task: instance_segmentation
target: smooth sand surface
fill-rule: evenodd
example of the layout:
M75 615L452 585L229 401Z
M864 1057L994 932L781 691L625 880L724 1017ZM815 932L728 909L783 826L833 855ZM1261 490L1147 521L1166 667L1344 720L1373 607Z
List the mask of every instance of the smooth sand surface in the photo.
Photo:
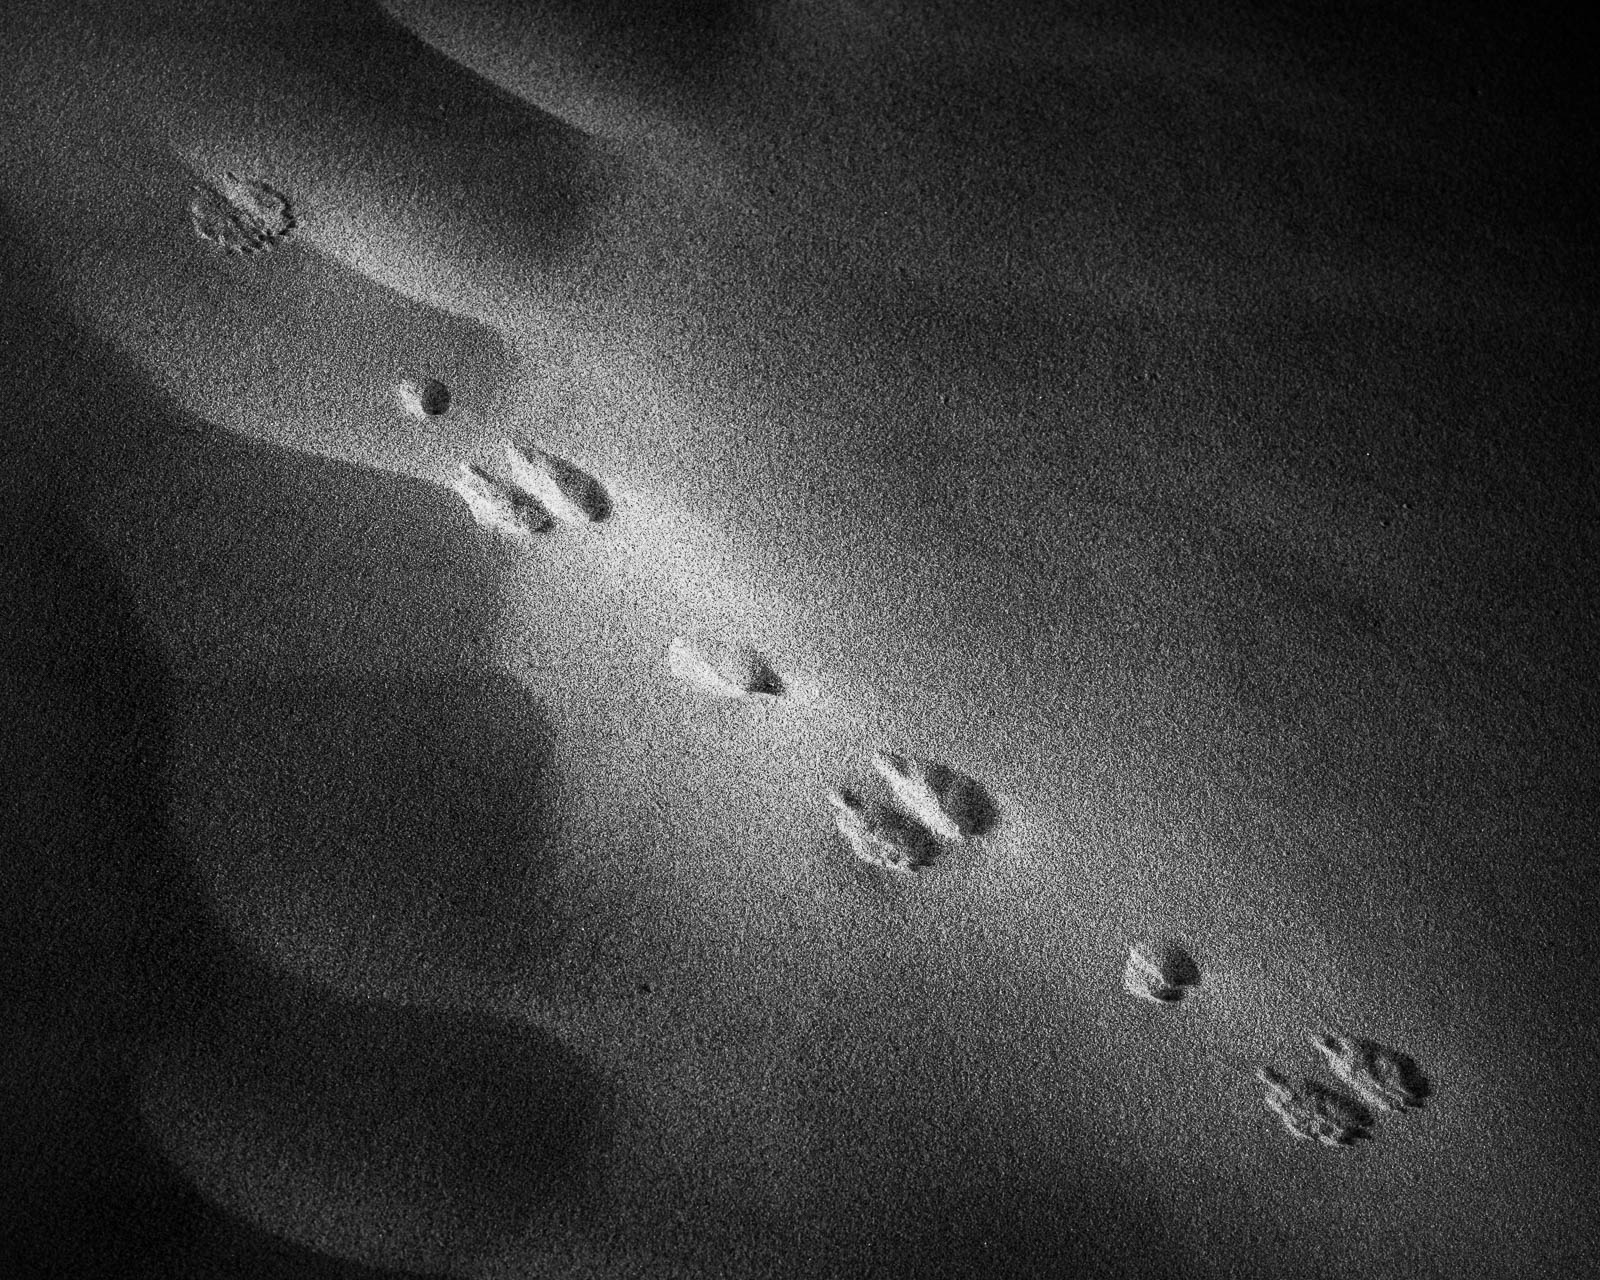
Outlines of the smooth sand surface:
M1594 1227L1593 755L1596 480L1591 136L1557 29L1418 6L1338 19L1290 10L1009 7L997 18L951 5L305 4L24 7L10 20L19 88L4 107L7 423L8 770L18 780L7 960L22 975L6 1041L27 1267L64 1248L91 1274L356 1275L364 1266L465 1276L1570 1276ZM837 786L888 799L871 759L880 748L945 762L981 784L998 821L909 878L853 862L826 801ZM1434 1094L1348 1152L1293 1141L1263 1104L1257 1066L1327 1082L1313 1035L1368 1037L1414 1056ZM516 546L478 527L447 485L461 463L496 466L511 436L571 461L604 486L611 512ZM193 234L185 200L234 171L283 191L297 224L271 253L233 257ZM710 698L668 670L677 636L752 646L786 684L782 699ZM1201 980L1171 1006L1123 990L1128 947L1166 939L1195 958ZM398 389L428 377L450 388L444 416L407 413Z

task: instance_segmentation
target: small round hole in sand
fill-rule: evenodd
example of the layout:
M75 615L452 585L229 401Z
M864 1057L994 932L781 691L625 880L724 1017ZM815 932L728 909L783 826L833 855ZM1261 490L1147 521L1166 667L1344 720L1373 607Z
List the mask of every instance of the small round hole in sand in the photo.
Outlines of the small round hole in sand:
M451 394L449 388L440 380L429 378L414 379L409 378L402 381L396 389L397 399L406 412L419 419L436 418L446 414L451 404Z
M1129 994L1159 1003L1170 1004L1183 1000L1189 991L1200 983L1201 975L1197 964L1183 945L1171 939L1136 943L1130 947L1123 975L1124 988Z

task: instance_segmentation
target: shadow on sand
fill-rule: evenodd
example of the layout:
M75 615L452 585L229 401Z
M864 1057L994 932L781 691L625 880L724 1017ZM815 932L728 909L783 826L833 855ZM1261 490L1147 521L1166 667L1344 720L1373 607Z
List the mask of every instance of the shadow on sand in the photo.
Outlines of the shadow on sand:
M71 327L44 301L48 285L2 216L0 242L11 293L0 333L11 397L5 429L6 491L0 506L0 759L10 791L0 824L7 853L0 890L7 1051L1 1066L9 1137L0 1156L0 1273L17 1276L368 1276L384 1274L274 1238L217 1205L198 1186L221 1186L254 1221L409 1269L439 1268L543 1225L582 1219L604 1148L606 1087L591 1067L547 1032L476 1012L418 1008L342 996L287 975L240 947L214 914L207 890L173 835L169 782L178 684L109 549L125 535L124 513L99 507L94 468L134 463L146 444L210 433L151 394L111 347ZM101 423L126 453L109 459L84 446L86 423ZM335 1222L341 1198L390 1218ZM506 688L499 697L508 718L526 717L525 694ZM413 759L438 745L415 741Z

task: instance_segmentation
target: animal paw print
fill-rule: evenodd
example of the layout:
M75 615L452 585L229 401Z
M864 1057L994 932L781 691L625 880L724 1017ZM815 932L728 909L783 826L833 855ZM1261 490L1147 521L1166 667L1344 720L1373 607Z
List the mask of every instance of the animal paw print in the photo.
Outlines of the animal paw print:
M245 255L267 252L286 237L296 225L295 216L286 198L265 183L228 172L216 186L202 186L195 189L187 207L196 236L214 243L231 253Z
M549 529L559 520L564 523L587 524L604 519L610 512L610 500L601 482L571 462L509 439L504 446L508 477L478 465L464 462L451 486L479 524L520 542Z
M841 789L830 793L829 800L835 809L837 829L860 860L892 873L909 876L932 864L934 857L933 843L927 831L900 813L880 803L862 800L849 791Z
M873 767L888 785L897 803L909 814L935 835L953 842L960 842L987 829L992 817L986 797L973 779L943 764L881 749L873 755Z
M1123 974L1124 989L1131 995L1162 1004L1174 1004L1183 1000L1190 989L1198 985L1201 977L1198 965L1186 949L1174 942L1136 943L1130 947Z
M1409 1111L1421 1107L1432 1088L1411 1056L1368 1039L1323 1033L1310 1038L1341 1087L1334 1088L1309 1079L1292 1088L1282 1074L1265 1067L1258 1069L1255 1077L1267 1087L1265 1102L1297 1139L1313 1139L1327 1146L1349 1146L1359 1139L1369 1137L1377 1114Z
M1372 1112L1354 1097L1309 1079L1303 1080L1299 1086L1294 1086L1281 1074L1264 1066L1256 1071L1256 1078L1266 1087L1265 1105L1278 1116L1284 1127L1298 1141L1314 1141L1327 1147L1348 1148L1361 1140L1371 1138Z
M1431 1086L1411 1057L1399 1051L1366 1039L1319 1033L1311 1039L1335 1076L1378 1111L1401 1112L1421 1108L1431 1091Z
M935 838L958 844L993 827L994 807L984 789L972 778L946 765L891 751L877 751L873 757L874 768L886 782L898 807L875 801L863 801L843 789L829 795L836 812L836 825L859 859L887 870L909 875L934 864Z
M764 656L751 647L706 640L698 642L679 636L669 644L667 656L668 671L676 678L708 695L719 698L764 700L783 697L786 686Z
M451 486L467 506L474 519L482 526L519 541L548 529L553 522L552 517L536 500L506 481L473 464L463 464Z
M573 524L598 523L610 514L610 497L597 479L569 461L523 441L507 440L504 457L511 482L538 501L559 521Z
M401 381L396 388L396 398L403 409L412 416L419 419L429 419L443 416L448 412L451 402L451 393L445 383L433 378L408 378Z

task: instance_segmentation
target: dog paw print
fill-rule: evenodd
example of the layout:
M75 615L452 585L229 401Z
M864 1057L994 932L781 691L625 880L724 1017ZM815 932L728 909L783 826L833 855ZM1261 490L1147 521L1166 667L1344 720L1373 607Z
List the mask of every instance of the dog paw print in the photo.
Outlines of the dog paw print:
M1387 1112L1402 1112L1422 1108L1432 1088L1413 1058L1397 1050L1367 1039L1330 1034L1313 1036L1313 1043L1325 1060L1332 1073L1347 1087L1353 1090L1375 1109Z
M992 828L996 814L987 792L973 779L948 765L882 749L872 756L873 767L889 788L893 803L860 800L842 789L830 796L836 810L836 824L859 859L888 870L910 873L933 865L938 840L959 844Z
M1310 1079L1293 1086L1283 1074L1262 1066L1254 1075L1265 1088L1264 1103L1279 1119L1285 1129L1298 1141L1312 1141L1331 1148L1347 1148L1371 1136L1373 1116L1370 1110L1353 1096Z
M1123 973L1123 988L1132 996L1163 1004L1174 1004L1182 1001L1190 990L1199 984L1201 976L1197 963L1185 948L1174 942L1141 942L1131 945Z
M847 790L839 789L828 795L834 810L837 829L861 861L898 875L912 875L932 864L934 857L933 843L927 831L901 813L881 803L862 799Z
M520 541L547 530L553 522L552 517L536 500L499 477L473 464L463 464L451 486L476 520L483 527Z
M709 640L697 641L678 636L667 648L668 671L677 679L709 696L730 699L769 699L783 697L786 686L764 656L749 646Z
M610 502L602 483L569 461L509 440L505 449L506 475L476 464L463 463L451 486L480 525L521 541L550 529L556 522L590 525L610 513ZM419 407L428 412L419 397Z
M196 235L234 254L251 255L269 251L286 238L296 225L295 215L286 197L264 182L229 172L215 185L197 187L186 206Z

